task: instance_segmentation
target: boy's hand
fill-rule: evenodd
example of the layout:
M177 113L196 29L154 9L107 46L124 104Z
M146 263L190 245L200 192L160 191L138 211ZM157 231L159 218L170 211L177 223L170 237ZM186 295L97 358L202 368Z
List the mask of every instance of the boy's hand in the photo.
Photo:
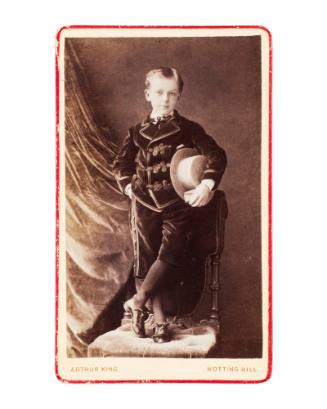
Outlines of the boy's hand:
M214 194L205 183L201 182L196 188L188 191L184 193L184 198L185 202L189 204L193 207L197 207L204 206L211 200Z
M129 183L125 188L125 193L131 200L132 198L132 192L131 183Z

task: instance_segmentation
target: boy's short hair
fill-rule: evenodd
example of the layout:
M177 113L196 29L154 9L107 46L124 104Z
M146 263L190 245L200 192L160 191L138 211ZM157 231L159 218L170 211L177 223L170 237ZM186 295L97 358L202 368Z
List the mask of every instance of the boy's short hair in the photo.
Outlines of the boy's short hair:
M178 85L179 91L181 93L183 89L184 83L182 78L178 71L174 68L170 67L160 67L149 71L146 75L145 80L145 84L146 88L149 88L151 79L154 75L159 75L165 78L174 78L176 81Z

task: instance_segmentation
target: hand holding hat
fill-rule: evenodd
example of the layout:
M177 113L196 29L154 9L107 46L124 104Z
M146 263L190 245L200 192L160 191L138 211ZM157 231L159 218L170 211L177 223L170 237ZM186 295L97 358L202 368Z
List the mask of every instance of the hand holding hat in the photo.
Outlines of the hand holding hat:
M204 206L211 200L214 195L208 183L208 179L203 180L205 170L207 163L207 158L203 155L199 155L196 149L192 148L183 148L177 150L171 161L170 172L172 183L177 194L187 203L194 207Z
M184 195L184 199L186 203L193 207L197 207L204 206L211 200L213 196L213 192L209 189L208 185L202 181L200 184L193 189L185 192Z

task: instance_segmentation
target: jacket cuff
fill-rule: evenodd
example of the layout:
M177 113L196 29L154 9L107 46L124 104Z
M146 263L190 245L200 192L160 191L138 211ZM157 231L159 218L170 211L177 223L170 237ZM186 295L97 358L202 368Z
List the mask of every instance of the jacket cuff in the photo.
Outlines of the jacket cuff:
M212 179L210 179L206 178L202 180L201 183L205 184L209 189L211 191L212 191L215 185L215 181Z

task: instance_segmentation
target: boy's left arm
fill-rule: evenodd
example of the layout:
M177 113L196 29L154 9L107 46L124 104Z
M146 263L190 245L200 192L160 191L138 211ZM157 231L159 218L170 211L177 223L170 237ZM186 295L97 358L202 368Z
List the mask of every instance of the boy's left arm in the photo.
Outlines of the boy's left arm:
M225 151L214 141L214 139L207 134L202 127L198 126L192 137L193 144L208 160L202 182L195 188L185 193L184 198L187 203L194 207L203 206L209 202L213 196L213 191L217 189L227 165L227 159Z
M206 168L204 172L204 179L211 179L215 182L212 190L216 190L221 180L227 165L227 157L225 152L215 141L212 137L207 134L202 127L198 126L197 131L193 134L192 139L193 143L208 160Z

